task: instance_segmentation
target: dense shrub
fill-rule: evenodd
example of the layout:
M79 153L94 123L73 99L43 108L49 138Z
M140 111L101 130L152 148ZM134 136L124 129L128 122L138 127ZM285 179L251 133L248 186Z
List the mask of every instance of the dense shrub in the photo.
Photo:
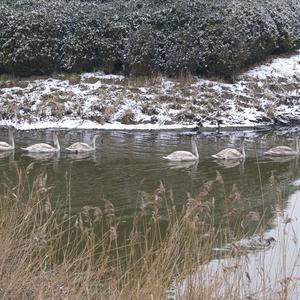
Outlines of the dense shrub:
M97 68L109 72L122 72L135 75L149 75L157 72L173 75L189 73L221 76L230 79L243 68L260 61L272 53L279 53L297 48L300 43L300 2L293 0L221 0L217 1L199 0L138 0L134 1L74 0L21 0L17 1L0 1L0 72L18 75L47 74L55 71L80 72Z

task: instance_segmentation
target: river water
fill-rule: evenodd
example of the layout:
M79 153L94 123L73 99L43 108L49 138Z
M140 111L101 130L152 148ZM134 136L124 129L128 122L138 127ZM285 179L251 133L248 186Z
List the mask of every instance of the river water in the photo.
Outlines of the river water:
M135 212L138 205L138 196L141 190L152 194L162 181L166 189L173 189L176 205L181 206L185 203L187 193L196 194L204 183L215 178L217 169L221 174L229 191L234 183L240 193L245 208L249 210L258 210L268 212L268 207L272 207L274 199L270 192L270 177L273 171L281 184L289 189L289 183L300 176L297 160L293 158L285 160L274 161L263 156L263 152L272 146L281 144L293 146L295 132L245 132L245 146L247 158L244 162L237 162L226 164L221 164L213 160L211 155L227 147L239 148L241 132L217 134L213 133L202 133L197 135L197 142L200 158L198 164L190 163L171 163L161 158L175 150L186 150L191 151L191 132L156 132L88 131L58 131L59 139L62 150L59 155L55 154L35 155L24 152L20 148L36 143L43 142L52 144L52 130L41 130L37 131L15 131L16 149L14 153L0 155L0 184L9 178L12 182L17 181L15 164L24 169L33 163L30 173L31 178L43 171L48 175L48 184L53 186L52 199L56 206L63 205L69 189L72 209L76 212L86 205L101 206L104 199L111 200L119 214L126 218ZM95 134L101 134L101 140L98 144L95 153L80 155L66 153L65 147L76 141L90 143ZM7 141L7 129L3 128L0 131L0 140ZM222 201L222 197L218 197L217 192L215 201Z
M30 166L28 177L29 186L31 181L42 172L47 174L48 184L52 186L51 198L53 205L60 208L67 204L66 198L70 199L72 212L76 213L85 205L103 207L105 199L112 202L118 215L128 220L120 223L120 227L124 226L125 230L139 206L141 190L152 195L162 182L165 188L173 191L175 204L179 211L186 201L188 193L196 195L205 182L216 179L217 170L224 180L225 192L229 194L233 187L240 193L239 207L243 207L244 213L255 211L269 219L277 217L275 211L289 212L295 205L295 195L299 196L298 187L300 172L297 158L271 159L264 156L264 151L276 145L289 145L293 147L299 128L272 132L260 132L250 131L244 132L245 140L246 160L242 162L222 163L217 162L210 156L227 147L239 148L241 132L224 132L220 135L213 132L201 133L177 131L101 131L85 130L57 131L62 151L58 154L32 155L19 149L38 142L52 143L53 130L15 131L16 149L13 153L0 153L0 186L8 182L17 184L18 180L16 166L24 170ZM170 163L162 158L175 150L191 150L191 135L197 135L197 145L200 157L198 163ZM95 153L80 155L66 153L64 148L76 141L91 143L94 134L102 136ZM224 192L217 187L211 192L215 198L217 217L225 213ZM272 173L276 178L277 184L282 194L282 201L278 208L278 198L271 184ZM278 227L278 222L271 222L265 229L267 234L277 237L275 233ZM0 141L7 141L8 132L6 128L0 128ZM299 249L289 234L290 244L296 245L292 250L297 255ZM265 260L270 264L281 255L276 254ZM184 291L185 284L179 284L179 295ZM249 268L254 271L248 274L257 273L254 262ZM208 268L215 268L216 261L212 260ZM293 218L297 221L299 213ZM260 278L253 282L261 282Z

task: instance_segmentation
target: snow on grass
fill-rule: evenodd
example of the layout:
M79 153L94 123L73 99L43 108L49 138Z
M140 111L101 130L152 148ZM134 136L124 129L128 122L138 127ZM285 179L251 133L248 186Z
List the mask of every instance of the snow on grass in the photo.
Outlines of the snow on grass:
M221 127L254 127L268 124L272 124L274 118L279 115L288 115L300 120L299 100L300 96L300 51L290 57L276 58L272 62L253 69L240 76L239 80L232 84L197 78L193 78L173 80L161 77L146 78L129 78L117 75L106 75L100 72L77 74L66 74L58 75L54 78L40 79L18 79L0 82L0 125L10 124L19 128L46 128L50 127L61 128L84 128L119 129L164 129L193 128L200 124L204 127L211 128L217 126L217 119L222 122Z
M295 75L300 76L300 51L297 51L296 54L290 57L274 59L271 63L263 65L253 69L246 73L247 76L253 77L259 79L265 79L269 77L278 77L289 78Z

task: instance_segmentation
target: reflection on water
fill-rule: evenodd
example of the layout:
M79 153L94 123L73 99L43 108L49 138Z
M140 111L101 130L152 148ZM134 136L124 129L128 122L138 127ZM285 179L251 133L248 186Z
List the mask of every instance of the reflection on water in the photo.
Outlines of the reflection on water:
M59 159L60 155L59 152L52 152L48 153L27 153L22 155L25 156L26 156L35 160L42 160Z
M84 152L80 153L68 153L66 157L73 160L79 160L90 159L94 161L96 161L96 153L94 152Z
M276 212L273 222L273 228L264 233L264 238L258 237L240 241L240 245L247 247L246 251L237 259L230 256L225 258L212 260L206 264L199 266L198 271L189 275L180 282L175 284L170 291L170 295L169 299L183 299L185 295L191 287L195 290L203 288L204 285L210 286L212 282L218 282L218 288L213 290L210 296L213 299L228 299L223 295L234 294L236 299L253 299L254 294L256 299L299 299L300 291L300 286L299 282L300 274L300 266L299 262L300 244L299 238L300 228L300 190L294 192L289 196L287 207L283 210ZM299 179L291 183L294 185L299 185Z
M11 160L15 159L14 158L14 151L9 151L5 152L0 152L0 159L4 158L8 158L7 157Z
M289 144L293 139L293 134L281 134L245 132L245 144L247 157L245 161L214 161L210 155L228 147L239 148L241 133L227 133L222 136L218 136L207 134L198 134L197 144L200 157L198 163L192 162L173 163L163 160L162 157L178 149L190 151L190 133L179 132L100 132L102 144L98 144L96 153L89 153L69 154L64 151L64 147L79 140L90 144L94 134L99 132L92 131L60 131L59 135L62 151L59 156L55 153L41 154L30 154L22 152L19 148L43 141L47 143L52 143L52 130L42 131L20 131L15 133L16 143L16 153L1 153L0 160L0 172L5 171L10 180L17 180L14 169L9 167L9 162L13 160L21 167L25 168L34 161L34 166L30 173L31 179L42 171L47 173L48 181L53 187L53 202L59 205L63 203L66 196L66 172L70 177L72 207L75 211L86 205L99 206L103 205L103 199L109 199L115 206L118 212L126 217L133 214L137 206L137 198L140 191L151 193L158 187L161 180L167 189L172 188L176 203L179 207L186 202L186 193L196 194L204 183L215 178L217 169L222 175L226 186L230 191L234 183L241 193L245 209L271 211L266 208L273 206L273 198L270 192L269 179L272 171L276 170L276 175L281 183L287 182L299 175L295 158L290 158L278 161L263 157L263 152L275 144ZM214 195L221 213L222 207L221 201L217 190ZM0 141L7 136L7 130L0 128ZM6 179L2 175L0 182Z
M270 157L268 158L275 162L280 163L284 163L292 161L295 161L296 166L298 162L298 156L290 156L288 157Z
M245 216L248 212L258 213L259 216L264 215L269 221L275 212L275 221L267 234L279 241L279 235L274 232L280 225L294 233L289 236L284 245L291 245L292 253L299 255L299 244L297 238L299 228L299 192L295 192L300 181L293 181L300 177L300 172L295 158L275 159L265 158L262 153L275 144L289 144L293 137L291 133L246 133L246 161L215 162L210 155L228 147L239 148L239 134L229 133L219 136L204 134L198 136L197 143L200 157L198 163L191 162L175 163L165 161L162 157L178 149L190 150L190 135L182 132L101 132L102 142L95 153L69 154L63 151L64 147L78 140L90 143L95 131L61 131L59 137L62 148L60 155L53 154L41 155L24 154L19 148L43 141L52 142L52 131L16 132L16 140L17 148L15 153L6 153L0 156L0 191L4 182L8 181L17 183L18 178L14 166L16 165L29 171L29 181L41 172L45 172L52 189L52 201L57 205L64 205L68 190L68 184L70 184L70 198L73 211L79 211L82 207L104 207L104 199L110 200L114 205L118 214L130 219L138 206L139 195L151 196L161 182L167 190L172 189L175 203L179 208L186 203L187 191L193 196L200 193L204 183L210 182L216 178L216 173L221 174L226 190L216 187L211 191L215 200L214 213L217 222L218 217L226 212L226 206L239 207ZM250 284L256 285L261 279L254 280L256 274L260 274L260 270L256 268L257 255L249 256L244 259L249 264ZM270 178L272 174L276 175L278 186L286 196L290 195L290 202L286 202L289 197L275 198ZM281 254L268 252L266 257L258 257L271 267ZM300 275L298 268L286 269L289 276L295 269L298 279ZM7 135L6 130L0 130L0 140ZM215 259L206 268L214 268ZM269 275L273 272L278 273L276 268L271 269ZM274 247L275 251L280 250L280 245ZM223 204L225 198L231 202ZM120 226L126 226L125 222L120 222ZM280 215L284 209L287 213ZM288 260L293 256L287 255ZM236 197L230 197L231 193ZM195 274L191 274L193 280Z
M170 169L190 169L197 170L198 165L198 161L177 161L179 162L173 161L167 161L167 165L168 165Z
M244 165L244 161L246 160L214 160L214 162L218 164L220 166L227 168L232 168L240 165L240 164Z

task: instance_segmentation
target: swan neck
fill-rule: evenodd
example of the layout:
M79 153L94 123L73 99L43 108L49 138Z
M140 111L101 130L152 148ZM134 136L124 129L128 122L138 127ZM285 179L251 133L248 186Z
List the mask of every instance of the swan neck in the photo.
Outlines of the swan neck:
M299 140L300 139L296 138L296 151L299 155Z
M56 147L56 148L58 152L60 150L60 146L59 141L57 135L54 135L53 138L54 144Z
M14 150L15 147L15 144L14 139L13 132L10 131L9 134L9 142Z
M199 158L199 155L196 143L193 139L192 142L192 151L196 158Z
M244 140L242 140L241 144L241 148L242 156L245 157L245 153Z

